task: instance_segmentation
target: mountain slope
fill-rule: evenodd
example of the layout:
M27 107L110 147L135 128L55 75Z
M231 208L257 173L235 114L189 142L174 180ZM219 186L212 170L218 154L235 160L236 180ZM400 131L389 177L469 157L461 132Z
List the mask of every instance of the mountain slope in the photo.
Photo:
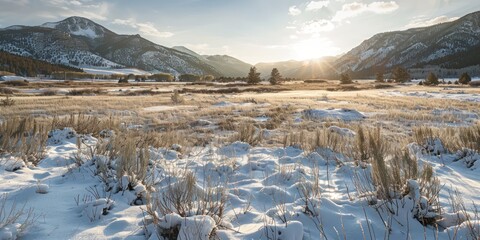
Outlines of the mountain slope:
M24 76L33 77L39 74L49 75L55 72L69 71L72 72L82 72L82 70L76 68L60 65L53 64L43 61L11 54L0 50L0 72L3 71L14 73L20 76Z
M336 61L335 66L339 71L346 71L351 70L360 75L372 75L376 67L384 66L387 70L399 65L409 68L421 68L431 65L435 65L444 68L462 68L474 65L480 64L480 59L478 56L478 49L480 49L480 12L476 12L467 15L455 21L440 24L432 26L378 34L363 42Z
M174 46L173 49L189 54L198 58L204 61L208 64L219 70L222 76L229 77L241 77L245 76L248 72L251 65L233 57L226 55L201 55L183 46Z
M54 63L83 67L89 66L112 67L135 67L154 72L165 72L172 73L177 75L187 73L202 75L209 74L220 76L222 73L201 59L191 55L153 43L137 35L119 35L88 19L79 17L71 17L59 22L47 23L40 26L31 27L25 26L14 26L0 30L0 49L12 53Z

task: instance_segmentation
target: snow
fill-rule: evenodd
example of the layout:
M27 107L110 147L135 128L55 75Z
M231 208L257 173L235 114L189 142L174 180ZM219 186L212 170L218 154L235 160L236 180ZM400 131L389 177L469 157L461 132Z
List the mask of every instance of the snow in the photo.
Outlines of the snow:
M308 119L317 120L330 120L355 121L361 120L367 117L363 114L355 110L351 109L336 109L332 108L330 109L308 109L303 111L303 116Z
M60 23L56 22L47 22L49 23L45 23L39 26L42 26L40 27L51 28L56 28L56 26Z
M83 68L82 68L86 73L104 75L113 75L111 74L127 75L131 74L138 75L150 75L151 73L138 69L134 68L101 68L89 67L85 67Z
M466 93L462 91L450 92L445 92L423 91L417 91L409 92L397 91L393 90L395 91L388 91L384 92L385 95L392 96L407 96L423 98L446 99L450 100L461 101L476 102L476 103L480 102L480 94L474 93Z
M19 231L18 222L0 227L0 239L62 239L67 238L82 239L159 239L156 231L162 232L178 232L177 239L210 239L214 233L220 239L371 239L383 238L386 234L391 239L425 238L430 239L448 239L456 231L463 236L470 233L466 213L453 209L449 202L449 192L457 190L470 202L480 202L479 189L480 153L469 149L453 153L447 150L439 139L432 139L424 143L410 143L407 148L412 156L416 156L421 166L430 164L443 185L440 194L441 213L435 212L421 192L421 180L410 179L405 182L406 194L388 201L378 198L372 190L360 195L354 187L371 174L371 166L358 166L346 156L327 148L305 151L294 147L252 146L244 142L225 143L194 147L191 153L181 154L182 147L176 143L170 148L148 148L148 181L133 183L130 176L116 173L118 160L110 161L108 156L99 154L92 156L89 149L101 141L113 139L115 134L109 130L102 131L103 140L87 135L79 135L72 127L50 131L44 158L37 166L29 165L12 156L0 155L0 193L8 193L8 204L24 205L41 216L41 220L24 232ZM149 198L156 195L165 196L165 190L169 187L185 184L183 170L187 170L194 174L196 181L192 188L198 197L225 186L227 199L224 219L190 210L183 217L175 212L164 214L158 210L153 217L145 212ZM365 119L359 111L344 109L321 109L309 114L317 119L332 118L348 121ZM328 130L347 137L355 137L355 130L337 126L330 126ZM417 219L438 217L441 229L423 225ZM8 167L10 162L20 162L14 172ZM109 164L113 167L100 175L99 170ZM86 145L77 146L77 139L81 139ZM304 193L312 194L305 202ZM389 215L386 206L395 212ZM201 123L211 123L206 120L198 119ZM384 227L388 218L389 229ZM336 158L341 164L331 160ZM219 197L214 195L212 202ZM475 219L469 223L477 224Z
M198 239L199 240L209 240L210 233L211 233L215 226L215 222L212 217L208 216L195 216L191 217L187 217L181 220L181 226L179 235L177 239L180 240Z
M46 184L37 184L37 186L36 193L43 194L49 193L48 192L49 190L49 186Z
M72 31L70 32L72 35L83 36L93 39L100 37L100 36L96 34L95 30L90 28L80 28L76 31Z
M0 81L7 81L22 80L26 80L26 78L19 76L1 76L0 79Z
M18 170L26 166L23 160L19 158L11 156L8 156L1 160L0 159L0 164L3 165L3 166L6 171L13 172Z
M353 137L357 134L354 131L347 128L343 128L336 126L331 126L327 128L330 131L338 134L342 136L349 137Z

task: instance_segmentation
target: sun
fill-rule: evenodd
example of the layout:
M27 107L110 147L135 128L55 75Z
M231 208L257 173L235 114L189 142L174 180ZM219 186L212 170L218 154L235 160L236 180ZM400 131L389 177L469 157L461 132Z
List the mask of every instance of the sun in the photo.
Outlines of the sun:
M315 59L320 58L326 56L334 56L340 54L340 50L337 46L336 48L331 41L325 38L315 37L311 37L313 38L302 39L297 42L293 44L293 53L296 59L302 60Z

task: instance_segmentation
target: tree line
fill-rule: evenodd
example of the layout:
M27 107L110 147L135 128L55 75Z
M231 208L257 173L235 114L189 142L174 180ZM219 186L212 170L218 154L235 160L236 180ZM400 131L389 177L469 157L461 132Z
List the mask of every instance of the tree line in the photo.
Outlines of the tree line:
M69 66L57 64L52 64L45 61L38 60L31 58L17 55L9 53L4 51L0 51L0 71L9 72L19 76L30 77L34 77L38 75L51 75L55 72L65 72L63 71L72 72L84 72L81 69Z

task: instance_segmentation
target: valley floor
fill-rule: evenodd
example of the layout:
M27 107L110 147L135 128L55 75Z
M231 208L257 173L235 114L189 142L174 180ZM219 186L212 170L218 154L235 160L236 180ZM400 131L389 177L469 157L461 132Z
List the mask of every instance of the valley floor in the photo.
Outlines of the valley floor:
M38 96L39 89L18 87L13 106L1 107L0 144L16 151L0 152L0 214L0 239L169 239L345 239L477 239L480 235L480 219L475 205L480 200L479 145L471 139L480 140L480 89L463 87L422 87L414 85L397 85L384 89L359 86L357 91L332 91L333 83L315 87L283 86L281 91L226 93L209 93L186 92L179 95L182 99L173 104L172 91L185 88L208 89L212 86L138 85L125 87L109 86L103 88L108 93L77 96L66 95L71 87L60 87L54 96ZM21 156L26 150L16 147L36 137L35 131L15 124L29 116L50 130L42 156L38 162ZM127 95L119 94L129 88L136 91L150 89L160 93ZM7 129L22 130L23 138L5 141L6 134L17 135ZM11 212L25 213L13 219Z

